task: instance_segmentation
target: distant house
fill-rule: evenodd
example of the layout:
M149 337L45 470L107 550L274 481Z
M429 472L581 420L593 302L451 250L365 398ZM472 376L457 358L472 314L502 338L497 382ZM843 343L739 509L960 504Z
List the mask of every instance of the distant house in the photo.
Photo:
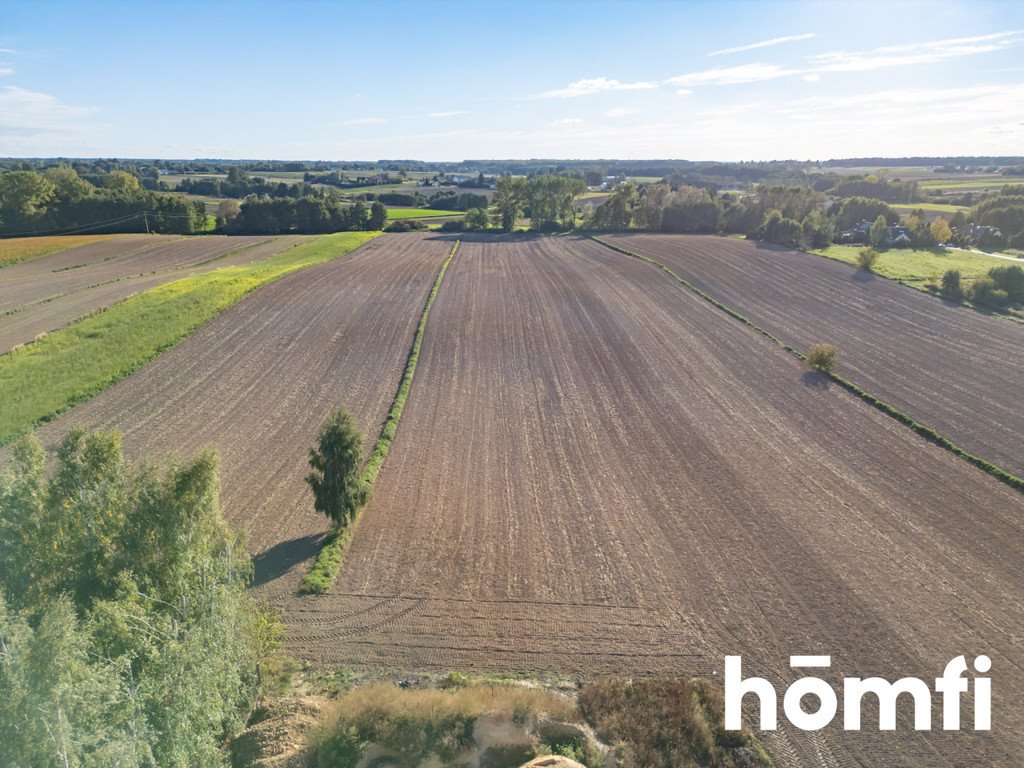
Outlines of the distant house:
M901 226L892 226L888 228L888 240L887 245L895 247L906 247L912 245L912 239L908 228Z
M841 243L868 243L869 232L873 222L865 220L863 220L850 229L840 232L838 240Z

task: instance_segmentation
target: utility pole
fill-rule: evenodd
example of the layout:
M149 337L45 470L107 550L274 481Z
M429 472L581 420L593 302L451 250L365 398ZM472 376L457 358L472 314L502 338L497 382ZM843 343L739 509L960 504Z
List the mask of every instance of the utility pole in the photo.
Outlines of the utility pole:
M148 224L148 212L144 211L143 213L146 232L147 234L151 234Z

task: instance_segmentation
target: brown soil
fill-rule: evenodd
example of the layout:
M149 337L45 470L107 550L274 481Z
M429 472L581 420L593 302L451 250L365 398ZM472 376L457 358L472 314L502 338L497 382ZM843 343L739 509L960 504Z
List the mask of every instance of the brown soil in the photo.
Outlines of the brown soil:
M248 529L250 550L257 555L257 580L270 600L275 592L291 597L317 542L327 527L325 517L314 512L305 482L307 453L323 418L334 407L346 405L367 435L378 434L398 385L424 302L451 243L416 235L382 236L341 259L292 273L260 289L133 375L39 430L43 443L52 444L73 424L122 430L128 455L188 455L209 444L221 452L222 499L231 524Z
M1024 471L1024 326L944 301L831 259L733 238L668 235L608 236L607 241L662 261L682 277L792 346L804 351L816 342L830 342L839 348L837 372L963 447L1022 478Z
M244 244L226 255L218 255L224 246L220 239L209 242L214 248L211 260L200 258L200 264L192 262L146 274L126 277L74 291L47 301L31 304L0 317L0 354L4 354L16 345L31 342L37 335L61 328L91 313L111 305L132 295L180 278L228 266L236 266L267 258L311 238L302 236L285 236L271 239L253 246Z
M588 242L562 238L462 244L432 310L414 386L395 444L356 534L334 594L295 601L286 613L292 651L317 663L376 665L406 669L471 669L633 674L673 672L721 675L724 654L742 653L745 673L771 676L781 693L795 674L787 668L789 654L831 653L834 674L936 677L954 655L988 653L994 661L996 729L992 734L915 734L904 719L898 734L784 733L767 743L788 765L1012 765L1024 749L1020 649L1024 587L1018 566L1024 531L1022 496L804 369L798 361L643 263Z
M185 238L162 237L157 241L114 240L74 249L0 270L0 313L6 313L40 302L71 294L102 283L201 265L243 248L267 241L265 236L228 237L224 236L196 236Z

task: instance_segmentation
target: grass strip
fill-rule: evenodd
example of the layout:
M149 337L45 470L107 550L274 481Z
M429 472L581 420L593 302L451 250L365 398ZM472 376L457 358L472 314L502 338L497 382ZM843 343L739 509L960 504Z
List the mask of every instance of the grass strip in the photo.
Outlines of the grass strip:
M399 424L411 387L431 307L438 293L444 276L461 242L456 241L440 268L424 306L399 386L383 427L369 459L361 472L360 478L371 490L386 458L397 431ZM325 594L331 588L343 562L344 556L360 517L361 509L351 524L331 531L325 538L315 561L300 583L299 594Z
M113 235L94 235L67 235L0 239L0 269L16 264L107 239L112 239Z
M180 341L252 291L291 272L343 256L371 239L376 233L349 232L331 235L297 245L279 254L251 264L223 268L157 286L90 315L31 344L0 357L0 446L23 430L38 425L111 386Z
M943 448L1018 491L1024 492L1024 480L981 458L961 448L932 428L920 423L888 403L870 394L851 381L833 372L822 372L838 385L863 401L908 427L927 440ZM593 236L594 241L612 250L648 263L658 268L687 289L728 315L754 330L785 351L806 362L806 355L778 338L739 313L725 305L681 277L665 264L653 258L633 252Z

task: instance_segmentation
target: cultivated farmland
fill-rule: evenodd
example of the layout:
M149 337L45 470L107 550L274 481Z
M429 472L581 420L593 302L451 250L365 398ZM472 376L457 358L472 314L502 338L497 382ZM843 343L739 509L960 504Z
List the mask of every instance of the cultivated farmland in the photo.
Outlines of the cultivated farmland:
M67 292L6 311L0 323L0 355L10 351L12 347L32 341L40 334L52 331L134 294L185 276L224 267L250 263L267 258L313 238L302 236L283 236L269 239L257 238L203 238L174 239L173 246L164 239L156 241L164 246L156 249L149 240L136 247L143 250L131 250L130 241L122 243L128 250L124 257L108 256L98 261L95 253L83 253L90 249L82 248L60 254L59 260L46 258L46 264L6 284L0 271L0 293L8 289L7 300L16 304L26 293L38 295L55 289ZM57 279L65 271L79 272L89 265L103 264L105 280L91 285L81 280L71 283ZM169 251L176 251L174 258L181 256L183 261L172 267ZM97 270L92 269L85 281L97 276ZM83 264L81 268L65 266L64 263ZM109 277L119 272L124 273L123 277Z
M7 313L38 302L49 300L104 283L159 272L199 266L219 259L228 254L270 240L265 236L227 237L223 236L199 236L186 238L167 236L145 236L113 239L40 258L0 270L0 313Z
M223 499L232 524L248 530L251 549L257 555L257 580L275 582L269 589L292 595L301 573L279 578L313 554L315 544L326 527L326 519L314 512L305 482L307 451L326 412L343 403L367 433L376 435L394 396L425 299L451 243L412 235L379 237L348 256L287 275L247 297L144 368L41 429L40 435L50 445L73 424L123 430L127 449L137 455L191 454L205 445L215 445L222 457Z
M638 674L670 671L709 674L719 669L723 653L742 653L745 671L792 679L785 666L791 653L832 653L835 674L937 675L952 656L984 650L1006 674L994 708L1003 718L997 736L916 734L903 722L899 735L789 735L772 746L788 764L889 765L952 765L960 761L1005 762L1024 748L1017 659L1024 587L1016 566L1024 540L1020 495L803 368L801 363L649 266L586 240L557 239L463 242L446 276L430 317L412 392L397 437L332 594L281 603L293 652L320 663L377 665L405 670L448 669Z
M1024 325L951 304L829 259L777 247L728 238L689 236L631 235L604 238L618 246L659 259L686 280L801 351L818 342L834 343L840 351L836 370L872 394L936 430L966 450L992 462L1021 478L1024 470ZM992 259L992 267L1008 263Z

